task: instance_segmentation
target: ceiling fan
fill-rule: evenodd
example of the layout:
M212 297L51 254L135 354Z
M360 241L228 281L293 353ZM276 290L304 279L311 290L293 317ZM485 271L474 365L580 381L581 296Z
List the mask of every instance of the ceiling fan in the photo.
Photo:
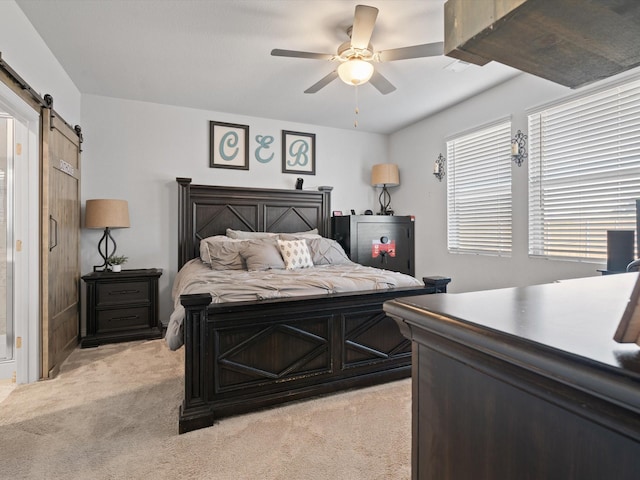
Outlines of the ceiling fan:
M350 85L361 85L368 81L379 91L385 95L394 91L396 87L373 67L373 62L385 62L406 59L443 55L443 42L430 43L375 52L370 42L378 12L377 8L364 5L356 5L353 24L347 31L351 41L345 42L338 47L336 55L288 50L274 49L270 52L272 56L292 57L336 61L340 62L337 68L303 92L306 93L315 93L339 77L346 83Z

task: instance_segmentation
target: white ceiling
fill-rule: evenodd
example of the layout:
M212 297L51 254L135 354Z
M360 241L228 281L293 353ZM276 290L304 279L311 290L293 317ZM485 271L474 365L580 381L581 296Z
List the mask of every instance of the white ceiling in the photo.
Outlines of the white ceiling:
M354 128L355 88L336 80L315 94L303 94L304 90L333 70L334 64L326 61L270 56L272 48L335 54L338 45L347 40L346 28L351 25L356 3L378 7L379 13L371 41L377 51L443 40L443 0L227 0L16 0L18 4L83 94L92 94L348 129ZM383 96L369 84L358 87L359 131L390 133L517 75L519 71L493 62L483 67L473 65L458 74L444 68L455 60L439 56L376 64L376 68L398 88L395 92Z

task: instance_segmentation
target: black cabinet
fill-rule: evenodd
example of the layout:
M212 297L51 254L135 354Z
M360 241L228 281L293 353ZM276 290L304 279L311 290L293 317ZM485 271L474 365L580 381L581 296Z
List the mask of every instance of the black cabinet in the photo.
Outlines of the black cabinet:
M353 215L332 217L332 226L333 238L339 242L351 260L359 264L396 271L414 276L415 270L414 219L410 216L394 216Z
M161 332L158 320L158 280L162 273L162 269L142 269L138 270L124 270L120 272L94 272L82 277L86 285L86 322L86 336L81 339L81 347L89 347L107 343L145 339L161 338Z

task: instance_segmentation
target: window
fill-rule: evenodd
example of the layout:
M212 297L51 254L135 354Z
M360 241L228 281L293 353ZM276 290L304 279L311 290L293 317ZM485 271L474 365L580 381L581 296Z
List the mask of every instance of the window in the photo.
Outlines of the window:
M448 250L452 252L510 256L512 240L511 162L510 153L511 121L503 121L457 138L447 141L447 158L449 163L447 204L448 232Z
M635 81L548 108L529 116L529 254L537 256L598 261L606 259L606 230L623 229L635 230L635 200L640 197L640 81Z

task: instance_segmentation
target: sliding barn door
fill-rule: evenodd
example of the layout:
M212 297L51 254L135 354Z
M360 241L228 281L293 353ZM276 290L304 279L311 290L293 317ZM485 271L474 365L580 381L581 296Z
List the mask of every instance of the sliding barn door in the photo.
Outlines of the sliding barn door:
M79 334L80 273L79 254L80 220L80 139L78 133L55 115L51 115L52 110L44 108L41 115L42 123L42 207L41 228L42 232L41 293L42 339L42 377L47 378L55 377L61 363L77 345Z

